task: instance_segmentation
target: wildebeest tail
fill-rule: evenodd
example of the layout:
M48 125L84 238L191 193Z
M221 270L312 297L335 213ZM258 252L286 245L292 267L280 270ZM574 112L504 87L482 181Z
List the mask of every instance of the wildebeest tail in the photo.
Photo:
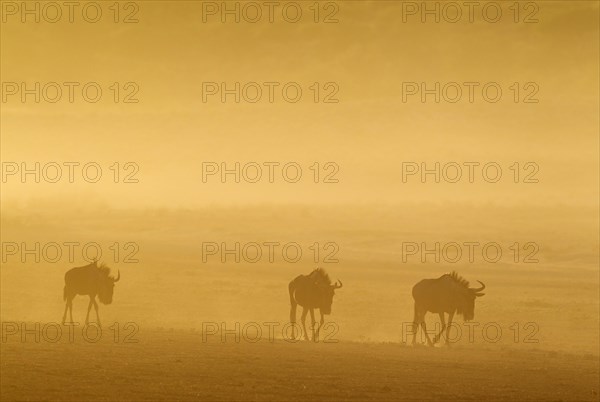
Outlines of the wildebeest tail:
M291 307L290 314L290 322L295 324L296 320L296 311L297 303L294 296L295 288L295 280L290 282L288 287L290 300Z
M67 299L67 288L65 285L63 292L63 300L66 301Z

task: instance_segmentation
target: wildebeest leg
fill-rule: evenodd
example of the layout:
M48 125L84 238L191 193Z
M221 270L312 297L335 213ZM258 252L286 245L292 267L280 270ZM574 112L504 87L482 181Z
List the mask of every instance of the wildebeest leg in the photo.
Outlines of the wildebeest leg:
M445 341L446 345L449 345L449 333L451 326L454 314L454 312L450 312L449 315L448 321L448 325L446 329L446 339Z
M65 305L65 308L62 320L62 325L66 324L65 323L68 307L68 300Z
M420 323L423 320L418 316L420 315L416 306L416 304L414 310L414 315L412 328L413 334L412 344L415 345L416 343L416 338Z
M427 340L428 345L433 346L435 346L434 345L431 340L428 333L427 332L426 323L424 318L425 314L424 313L421 317L421 321L420 323L424 333Z
M424 320L421 323L421 325L423 329L423 331L427 340L428 345L433 346L435 346L434 345L427 332L426 324Z
M291 327L292 329L291 339L294 340L296 339L296 332L295 334L296 328L296 305L293 305L291 309L290 316Z
M303 307L303 309L301 317L302 322L302 326L304 333L305 340L309 340L307 331L305 325L305 321L308 310L306 307Z
M62 321L63 325L65 324L67 311L68 310L70 314L70 320L71 324L73 323L72 310L72 308L73 300L76 295L68 291L67 287L65 286L63 295L66 302L65 309L63 316L63 320Z
M70 307L71 309L71 323L73 322L72 315L72 298L67 297L65 308L63 316L62 323L64 325L66 320L67 310L69 310Z
M90 295L90 300L88 306L88 307L85 324L88 325L89 321L89 317L90 311L92 307L94 302L94 298L91 296Z
M97 318L97 323L99 327L101 326L100 319L99 320L98 304L94 297L93 301Z
M74 323L72 313L73 301L74 295L69 301L69 308L70 322L73 323Z
M292 328L292 340L296 339L295 329L296 331L296 317L297 303L295 299L294 293L295 289L294 281L292 281L289 285L289 294L291 307L290 310L290 321Z
M311 308L310 310L311 322L311 329L313 341L317 342L318 340L316 333L315 322L314 311L315 310Z
M324 321L324 315L321 311L320 314L320 321L319 325L316 330L316 337L318 338L320 330L323 325Z
M433 342L434 344L438 342L441 337L442 334L446 328L445 316L443 312L439 313L441 324L442 324L440 332L435 336Z

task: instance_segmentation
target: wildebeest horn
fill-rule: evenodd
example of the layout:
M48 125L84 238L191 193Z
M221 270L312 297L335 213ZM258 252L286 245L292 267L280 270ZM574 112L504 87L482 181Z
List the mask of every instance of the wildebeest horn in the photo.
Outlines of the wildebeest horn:
M482 286L479 288L475 288L477 289L473 288L472 290L473 292L478 293L484 290L486 286L485 285L485 284L480 281L478 281Z
M115 283L119 281L120 279L120 271L118 271L118 275L116 279L114 281Z
M333 285L333 288L336 289L342 288L343 285L341 281L338 278L338 282L337 280L336 284ZM339 282L339 286L338 284Z

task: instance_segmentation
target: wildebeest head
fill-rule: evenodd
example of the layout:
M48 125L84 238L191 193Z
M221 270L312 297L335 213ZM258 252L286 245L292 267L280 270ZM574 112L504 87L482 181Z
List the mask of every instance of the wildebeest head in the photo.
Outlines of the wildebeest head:
M332 305L333 297L335 293L335 289L339 289L343 286L342 282L338 280L335 284L319 283L315 282L315 284L318 288L320 293L320 311L324 314L331 314Z
M481 284L481 288L466 288L463 294L461 301L458 306L457 313L462 314L465 320L466 321L471 321L474 317L475 300L476 298L484 295L485 294L480 292L485 289L485 284L480 281L477 281Z
M101 274L99 279L98 288L98 298L100 302L104 304L108 304L112 303L113 294L114 290L114 284L120 280L120 270L118 273L117 277L115 278L109 275L110 271L106 266L101 269Z

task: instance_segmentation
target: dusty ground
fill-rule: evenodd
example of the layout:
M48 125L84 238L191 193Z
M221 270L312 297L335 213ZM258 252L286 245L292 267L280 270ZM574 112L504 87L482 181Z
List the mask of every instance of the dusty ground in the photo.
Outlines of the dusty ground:
M273 24L262 6L263 21L231 23L214 15L204 24L202 7L212 2L180 1L104 2L101 22L67 21L66 1L62 2L62 21L21 22L17 13L1 24L1 76L27 90L2 102L0 152L2 158L0 305L0 400L18 400L296 400L307 401L346 400L598 400L600 341L598 155L598 1L502 2L501 21L489 22L478 5L473 20L463 1L459 23L403 15L407 1L340 1L335 23L320 23L333 3L301 0L304 18L299 23L282 21L280 6ZM336 292L329 321L339 343L240 342L202 339L202 327L208 323L287 322L289 314L288 282L321 266L345 285ZM451 271L488 286L474 308L476 329L471 342L461 318L455 319L463 335L451 348L405 347L405 325L413 319L412 285L425 278L436 278ZM98 258L121 276L111 305L99 305L105 336L97 343L62 338L56 344L29 332L23 342L11 323L46 326L62 320L65 271L91 262L81 251L85 244L98 244L103 254ZM282 257L281 246L274 261L234 261L215 254L205 260L203 243L223 245L300 244L303 258L293 263ZM458 262L415 255L405 260L404 245L465 244L498 244L503 252L499 261L489 262L479 253L469 262L466 249ZM29 89L38 84L53 97L52 84L78 82L76 101L67 100L67 87L62 85L62 100L34 102ZM229 88L261 82L262 100L233 102ZM85 83L101 85L104 95L98 103L82 99ZM117 24L111 15L123 17L139 2L139 24ZM286 83L300 85L304 96L296 103L283 98ZM290 182L282 167L291 162L300 164L303 174L297 183ZM74 300L73 320L83 322L88 301L80 296ZM97 183L82 172L84 165L97 162L104 173ZM482 166L500 165L498 182L487 179ZM208 82L221 83L222 92L205 100ZM248 180L251 164L263 165L260 181ZM500 85L502 99L489 101L488 84ZM407 179L404 163L413 161L422 172ZM219 165L222 173L206 178L205 161ZM132 104L123 99L130 83L139 89ZM1 2L24 10L45 2ZM44 251L51 244L63 246L56 260ZM61 180L50 180L52 165L62 166ZM270 102L265 83L276 83L276 98ZM434 100L429 88L441 86L443 101ZM240 163L242 180L234 180L230 168ZM459 182L450 179L454 165L462 166ZM409 83L419 83L421 94L407 94ZM267 161L279 164L271 181ZM66 163L79 164L72 181ZM329 88L335 88L334 103L325 103ZM129 322L139 325L132 344ZM465 83L477 84L473 101ZM432 330L438 318L429 314L426 323ZM456 82L463 96L452 102ZM479 166L471 179L468 161ZM74 255L63 245L79 243ZM20 166L21 174L12 175L9 166Z
M64 272L83 261L51 263L9 256L1 271L2 330L1 357L1 400L327 400L598 400L598 268L595 212L586 210L498 209L494 217L472 207L443 211L408 208L378 211L371 209L310 211L301 209L210 210L195 212L112 213L101 217L79 218L78 230L61 228L62 216L53 220L24 216L3 217L2 234L14 241L98 241L107 252L103 260L122 274L111 305L99 305L104 329L99 343L86 342L78 332L71 344L65 329L58 343L49 342L65 307L62 298ZM474 283L478 279L487 284L486 295L476 302L474 340L469 340L468 327L457 317L463 336L449 349L405 346L407 324L413 317L412 285L421 279L435 277L455 269ZM289 318L288 282L298 274L310 272L316 265L308 248L312 243L334 241L339 245L338 263L321 263L335 279L340 278L345 286L336 292L329 329L322 334L339 343L290 343L282 339L281 327ZM506 248L515 242L535 241L540 243L539 264L514 263L510 254L494 265L481 260L471 263L402 262L401 245L403 241L497 241ZM218 257L202 263L202 241L273 241L300 243L307 253L300 262L220 263ZM202 325L225 322L228 330L252 322L278 322L275 343L266 340L236 343L230 334L224 344L217 333L203 342ZM135 240L139 244L138 263L111 262L110 244ZM22 343L20 333L11 336L11 322L25 322L30 331L39 323L40 344L30 332ZM88 300L80 295L74 300L74 321L83 322ZM466 215L480 222L475 231L465 224ZM427 315L428 326L433 329L438 317ZM134 331L126 323L135 322L140 331ZM496 327L503 333L494 341ZM548 226L559 227L561 231L548 230ZM140 343L123 343L134 338ZM487 335L481 329L491 325Z
M283 340L235 343L233 336L224 343L217 337L204 342L200 333L139 328L138 343L117 343L108 335L93 345L76 338L72 344L65 338L54 344L29 342L21 343L19 336L9 338L2 346L2 400L202 400L357 400L568 400L598 400L598 356L534 350L519 351L510 348L466 347L459 346L451 348L408 347L389 343L290 343Z

